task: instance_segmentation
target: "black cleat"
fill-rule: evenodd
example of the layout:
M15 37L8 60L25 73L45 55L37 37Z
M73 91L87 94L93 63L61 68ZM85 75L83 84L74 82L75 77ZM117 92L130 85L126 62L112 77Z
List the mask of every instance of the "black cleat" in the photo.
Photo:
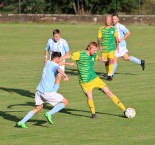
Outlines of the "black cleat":
M94 119L98 118L97 117L96 114L92 114L91 118Z
M125 113L126 111L126 110L122 113L124 113L124 118L127 118Z
M141 65L143 71L145 68L145 60L141 60Z
M111 81L113 80L112 76L107 76L106 80Z

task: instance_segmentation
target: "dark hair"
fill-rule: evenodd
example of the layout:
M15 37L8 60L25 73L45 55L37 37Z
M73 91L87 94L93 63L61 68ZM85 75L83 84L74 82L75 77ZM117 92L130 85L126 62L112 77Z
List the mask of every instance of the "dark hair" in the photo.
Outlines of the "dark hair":
M53 29L53 35L56 34L60 34L60 30L59 29L55 29L54 31Z
M97 47L98 46L96 42L94 41L93 41L89 43L86 49L87 50L88 50L88 46L89 47L92 45Z
M115 16L119 18L118 14L115 13L111 15L113 16L111 17Z
M59 57L60 59L61 55L61 52L53 52L51 55L51 60L57 57Z

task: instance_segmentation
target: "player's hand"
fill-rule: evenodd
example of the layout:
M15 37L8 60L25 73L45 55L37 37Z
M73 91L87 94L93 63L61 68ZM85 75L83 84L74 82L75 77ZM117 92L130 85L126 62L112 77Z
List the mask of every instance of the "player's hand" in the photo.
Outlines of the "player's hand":
M64 79L64 81L68 81L69 80L68 76L65 76Z
M123 40L124 39L118 39L118 41L120 44Z
M104 58L102 60L103 62L107 62L108 60Z
M74 63L69 63L70 66L76 66L76 64Z
M49 58L45 58L44 61L45 64L46 62L48 59Z

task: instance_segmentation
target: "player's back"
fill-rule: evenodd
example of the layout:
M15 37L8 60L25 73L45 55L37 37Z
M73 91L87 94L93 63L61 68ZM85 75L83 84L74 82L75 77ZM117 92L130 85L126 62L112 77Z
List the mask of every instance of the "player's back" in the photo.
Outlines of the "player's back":
M53 88L55 83L55 79L57 72L58 67L59 69L59 65L51 61L47 61L45 65L42 73L42 77L40 82L37 88L37 90L43 93L47 92L48 93L53 92L54 90Z

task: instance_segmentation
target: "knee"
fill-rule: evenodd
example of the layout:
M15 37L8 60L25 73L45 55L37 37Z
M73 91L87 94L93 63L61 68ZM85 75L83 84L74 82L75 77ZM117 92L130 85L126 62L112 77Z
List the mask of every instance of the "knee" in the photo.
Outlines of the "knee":
M114 64L114 59L110 59L109 64Z
M130 57L128 56L124 56L123 59L127 61L131 60L130 59Z
M69 102L68 101L65 97L63 100L64 105L67 106Z

